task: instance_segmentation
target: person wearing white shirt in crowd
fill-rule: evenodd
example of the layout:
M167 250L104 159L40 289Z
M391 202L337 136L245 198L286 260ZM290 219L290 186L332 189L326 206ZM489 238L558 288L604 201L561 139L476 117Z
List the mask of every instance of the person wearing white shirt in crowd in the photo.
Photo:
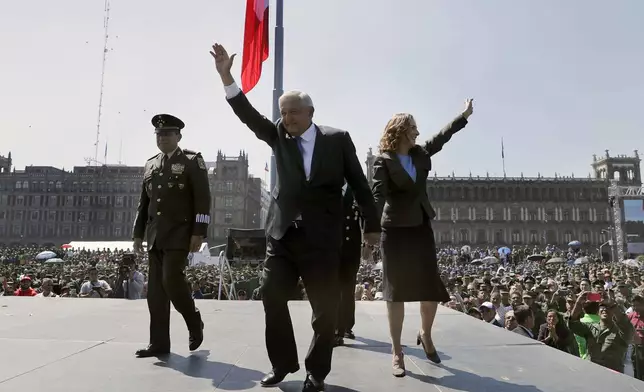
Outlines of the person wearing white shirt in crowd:
M127 299L135 300L138 299L142 299L142 295L145 282L144 275L140 272L136 270L131 270L129 274L128 280L123 280L123 289L127 296L126 300Z
M53 280L50 278L46 278L42 280L41 289L43 291L36 295L36 297L59 297L52 291L53 287Z
M106 281L98 279L98 271L95 266L88 270L89 276L89 280L83 283L80 290L79 296L82 298L108 298L112 291L112 289Z

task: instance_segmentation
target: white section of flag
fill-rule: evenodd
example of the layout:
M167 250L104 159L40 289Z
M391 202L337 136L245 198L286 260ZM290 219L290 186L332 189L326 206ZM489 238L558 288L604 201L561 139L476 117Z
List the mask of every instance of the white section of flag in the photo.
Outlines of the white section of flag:
M255 0L254 5L255 3L255 12L259 21L262 21L264 17L265 11L268 8L269 4L269 0Z

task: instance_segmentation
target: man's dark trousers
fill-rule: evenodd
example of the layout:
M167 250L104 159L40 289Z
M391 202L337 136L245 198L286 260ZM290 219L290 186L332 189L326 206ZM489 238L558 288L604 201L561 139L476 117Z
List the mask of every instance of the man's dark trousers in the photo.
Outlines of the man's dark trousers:
M288 372L298 368L298 357L294 333L287 302L292 297L301 276L312 311L312 325L314 333L305 361L307 371L317 380L324 380L331 370L331 361L334 344L336 320L339 292L337 283L340 260L340 247L325 247L321 244L310 241L310 236L306 235L307 227L297 224L289 228L283 237L279 240L267 237L267 259L265 263L262 299L265 311L266 327L266 344L268 355L274 369L281 371Z
M184 271L188 254L188 250L167 250L159 249L155 244L149 252L149 272L147 300L150 316L150 346L161 349L170 349L170 302L183 317L189 330L201 329L201 317L192 299L191 290L185 276Z
M355 324L355 296L356 276L360 265L361 253L361 248L360 244L347 243L345 239L341 254L341 259L339 271L339 277L340 299L338 312L337 329L336 333L338 337L343 337L345 333L351 331Z

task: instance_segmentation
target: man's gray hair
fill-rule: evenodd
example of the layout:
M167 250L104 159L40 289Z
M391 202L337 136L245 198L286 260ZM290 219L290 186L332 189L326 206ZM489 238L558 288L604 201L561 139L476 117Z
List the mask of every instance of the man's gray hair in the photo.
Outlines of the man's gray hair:
M303 107L307 107L314 108L314 106L311 97L307 93L296 90L292 90L290 91L284 92L280 98L280 102L284 99L291 99L298 100Z

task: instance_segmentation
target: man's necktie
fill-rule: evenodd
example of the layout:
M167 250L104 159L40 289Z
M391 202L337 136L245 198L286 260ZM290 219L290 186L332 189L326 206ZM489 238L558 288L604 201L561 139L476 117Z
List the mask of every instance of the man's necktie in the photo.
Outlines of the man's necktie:
M304 155L303 142L302 138L299 136L295 138L297 143L298 148L301 154Z
M162 160L161 165L161 169L163 169L164 168L166 163L168 159L168 158L167 154L164 154Z

